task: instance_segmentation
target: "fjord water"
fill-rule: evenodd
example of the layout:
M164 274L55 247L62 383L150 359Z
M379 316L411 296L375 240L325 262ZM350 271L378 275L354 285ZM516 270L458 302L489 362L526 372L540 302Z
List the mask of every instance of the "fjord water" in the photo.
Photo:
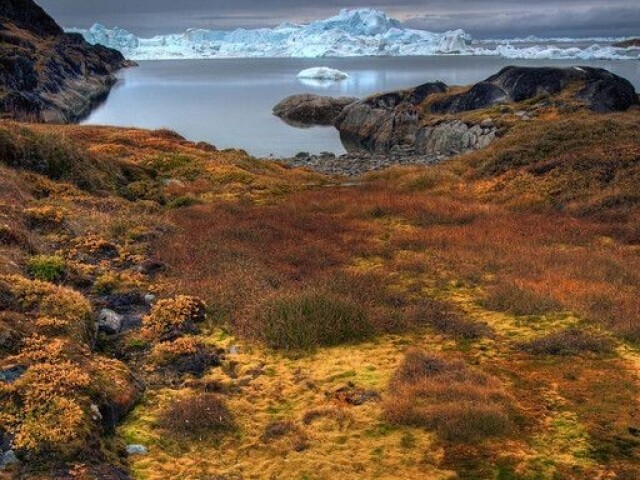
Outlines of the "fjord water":
M466 56L438 56L434 57L368 57L325 59L298 59L292 58L143 61L139 67L123 70L118 75L120 80L105 103L96 109L83 123L148 128L169 128L194 141L206 141L220 148L241 148L256 156L290 157L301 151L316 153L328 151L338 154L345 153L336 130L330 127L300 129L289 126L271 114L273 106L287 96L299 93L312 93L321 95L362 97L374 93L411 87L430 81L440 80L450 85L464 85L480 81L506 65L557 66L575 65L576 61L554 60L513 60L496 57ZM633 60L581 61L580 63L607 69L630 80L640 90L640 62ZM348 72L349 79L335 83L296 79L301 70L315 66L326 66Z

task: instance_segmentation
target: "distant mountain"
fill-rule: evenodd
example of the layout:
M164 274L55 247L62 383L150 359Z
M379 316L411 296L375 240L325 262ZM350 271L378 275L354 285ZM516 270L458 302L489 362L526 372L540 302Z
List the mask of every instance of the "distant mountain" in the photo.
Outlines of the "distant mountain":
M65 33L47 13L32 0L0 0L0 112L2 116L16 119L57 123L71 122L86 114L95 103L106 96L115 82L114 72L127 64L121 52L102 46L88 44L81 35Z

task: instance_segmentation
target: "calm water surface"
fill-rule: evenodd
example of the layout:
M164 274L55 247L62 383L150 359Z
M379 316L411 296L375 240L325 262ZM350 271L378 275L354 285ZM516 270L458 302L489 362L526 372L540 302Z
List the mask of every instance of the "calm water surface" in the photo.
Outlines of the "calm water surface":
M291 156L301 151L316 153L323 151L344 152L336 130L330 127L299 129L287 125L271 114L272 107L286 96L299 93L308 93L362 97L373 93L415 86L430 81L440 80L450 85L465 85L484 79L506 65L574 65L574 61L521 61L490 57L441 56L437 57L404 57L321 59L236 59L153 61L141 62L139 67L119 72L119 81L106 102L93 112L83 123L150 128L169 128L194 141L207 141L221 148L242 148L256 156ZM299 80L295 77L300 70L314 66L327 66L345 71L350 75L350 79L337 83L325 83ZM640 90L640 61L594 61L581 63L606 68L627 78Z

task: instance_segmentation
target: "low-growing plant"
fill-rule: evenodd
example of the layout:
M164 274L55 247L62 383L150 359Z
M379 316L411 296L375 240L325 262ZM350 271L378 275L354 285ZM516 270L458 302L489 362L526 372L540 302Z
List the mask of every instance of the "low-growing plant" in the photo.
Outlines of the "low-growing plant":
M503 436L509 433L513 427L511 416L510 400L497 379L471 369L461 360L449 360L440 355L430 354L417 350L412 350L407 353L403 362L396 372L390 384L390 394L384 405L384 418L391 424L424 427L435 432L444 440L451 442L478 442L486 438Z
M425 298L418 303L413 314L417 319L416 323L424 324L430 326L438 332L462 340L475 340L481 338L493 336L493 331L487 324L474 321L466 317L450 305L434 299Z
M149 314L143 318L143 323L145 330L153 336L163 339L169 339L176 338L186 333L195 333L197 329L196 324L205 320L206 316L206 305L198 298L187 296L178 296L174 298L161 300L156 303Z
M52 282L58 282L64 278L66 271L66 262L62 257L55 255L40 255L29 258L27 267L28 273L34 278L38 280Z
M283 296L266 302L255 320L256 333L271 348L289 351L303 351L322 346L328 347L350 342L356 342L366 340L374 334L374 329L363 309L347 299L318 292L309 292L298 295Z
M169 434L192 440L205 440L231 433L237 428L234 418L223 399L213 394L198 394L179 399L172 403L159 417L158 426Z
M518 348L523 351L536 355L551 355L564 356L579 355L587 353L604 354L610 353L614 350L609 339L601 335L580 328L572 327L528 342L519 344Z
M542 315L561 310L563 306L552 297L534 291L505 281L501 281L496 285L489 288L487 294L481 301L481 305L490 310L507 313L517 316L536 315Z

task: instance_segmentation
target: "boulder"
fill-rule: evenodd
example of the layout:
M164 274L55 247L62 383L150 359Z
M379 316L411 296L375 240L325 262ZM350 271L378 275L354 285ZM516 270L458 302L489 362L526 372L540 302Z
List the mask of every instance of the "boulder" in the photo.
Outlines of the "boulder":
M420 104L425 101L429 95L445 93L448 87L441 82L423 84L411 90L376 95L354 103L346 107L335 122L336 128L340 131L341 139L347 150L351 152L368 151L379 153L385 153L397 146L413 145L420 124L421 116Z
M434 103L431 107L431 112L443 114L452 114L489 107L498 104L525 101L541 95L551 96L559 94L572 85L579 85L580 89L577 95L577 99L584 101L590 109L599 112L622 111L639 103L634 87L629 81L604 69L582 66L565 68L549 67L521 67L511 66L506 67L496 74L473 86L466 92L445 98Z
M349 97L340 97L336 98L325 96L306 94L294 95L286 98L273 108L273 113L284 121L294 126L332 125L345 107L358 100L357 98Z
M120 332L124 321L124 317L112 310L104 308L100 312L98 318L98 326L99 330L109 335L114 335Z

